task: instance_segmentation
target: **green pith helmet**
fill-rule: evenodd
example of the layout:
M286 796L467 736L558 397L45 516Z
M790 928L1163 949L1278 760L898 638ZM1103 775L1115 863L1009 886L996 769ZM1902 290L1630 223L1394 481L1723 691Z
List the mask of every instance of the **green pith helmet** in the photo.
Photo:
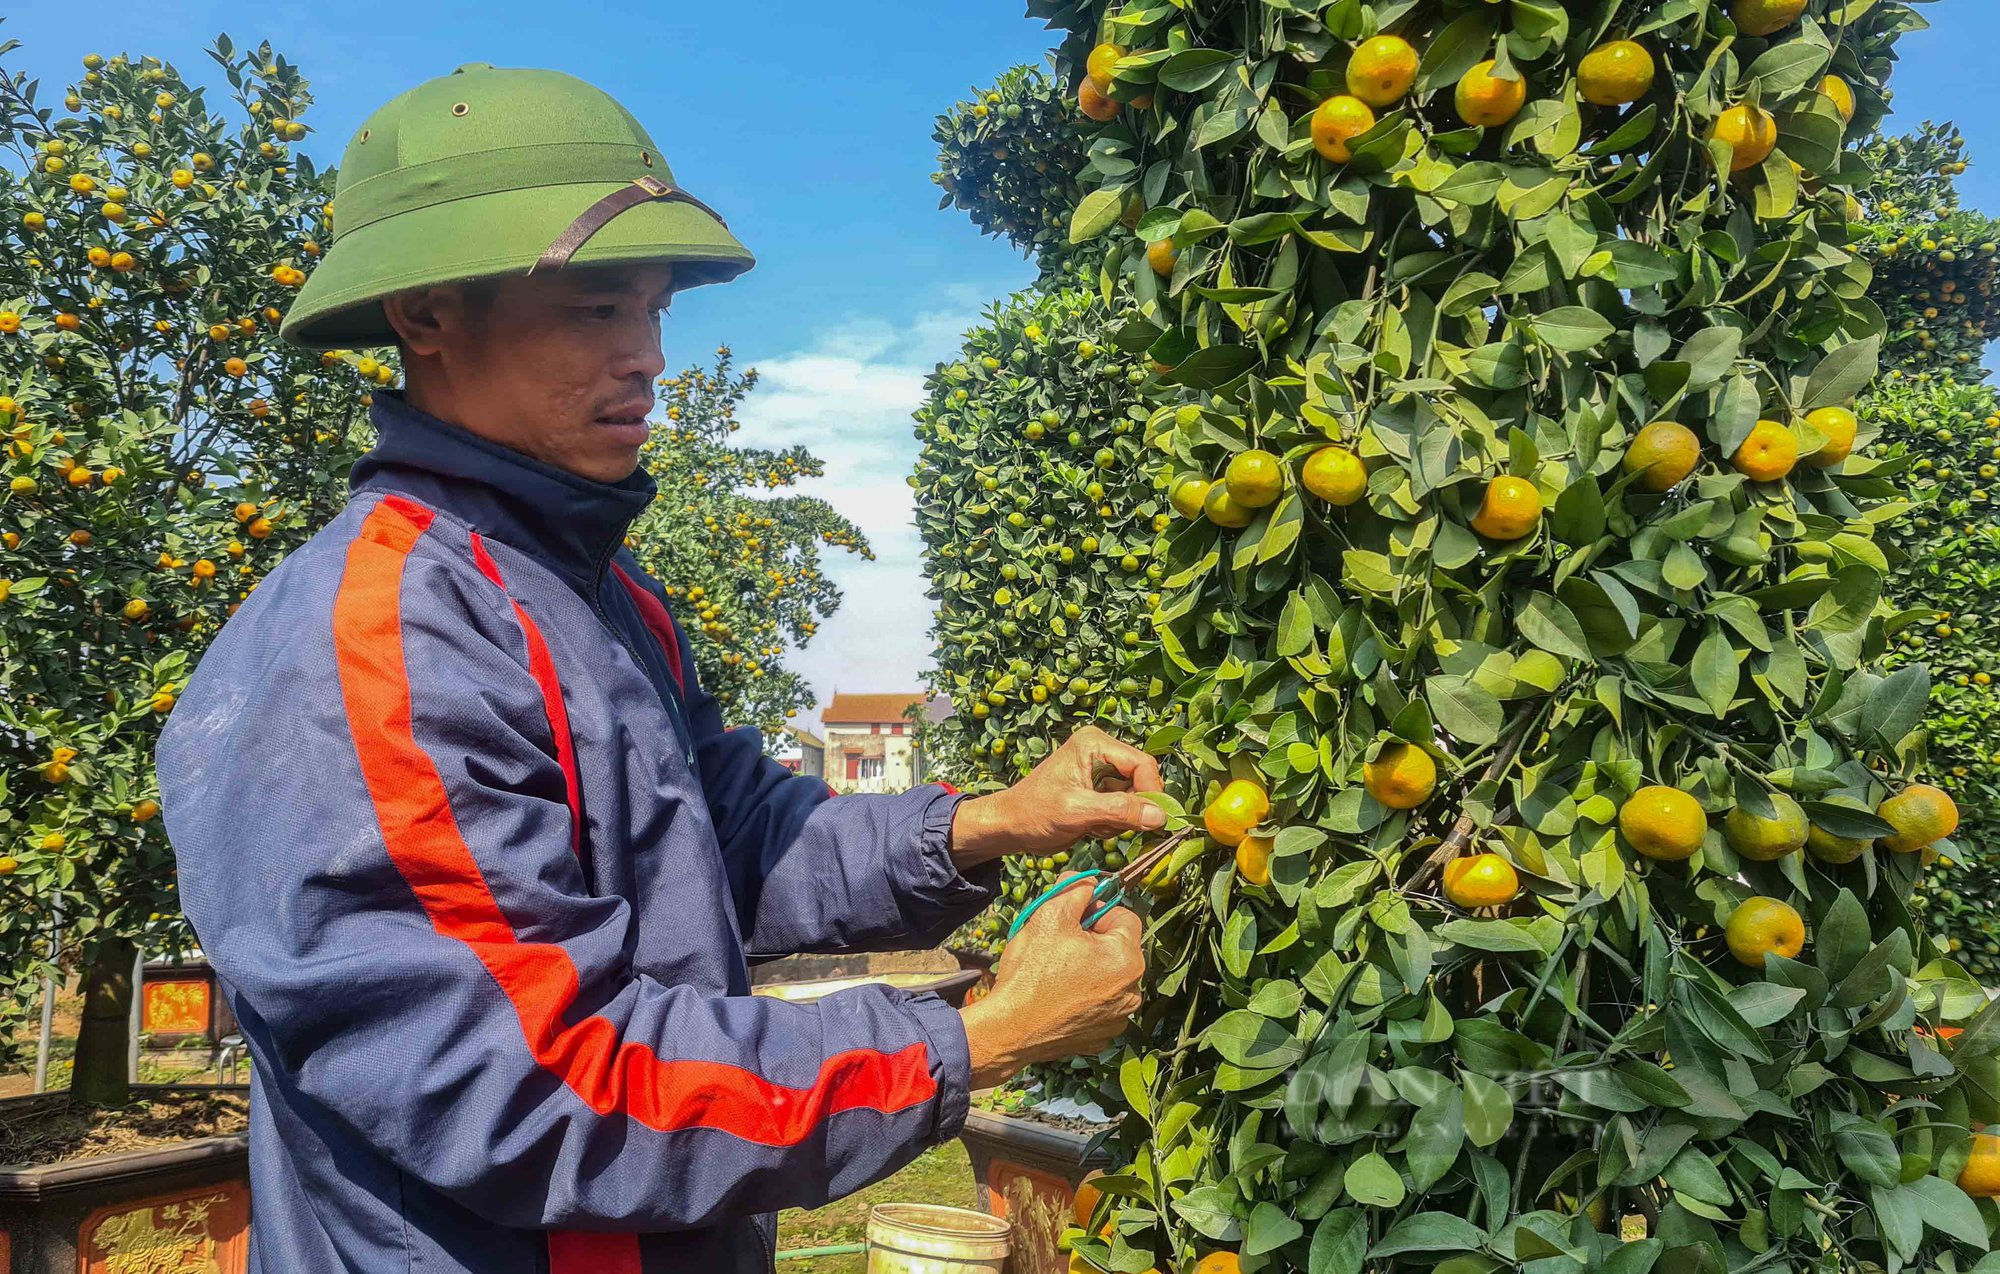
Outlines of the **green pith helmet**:
M403 93L372 113L345 149L336 183L331 246L282 321L282 338L311 349L390 345L396 338L378 302L393 292L450 281L541 272L569 265L673 261L675 290L733 279L755 262L709 206L678 188L664 158L639 122L608 94L566 73L473 62Z

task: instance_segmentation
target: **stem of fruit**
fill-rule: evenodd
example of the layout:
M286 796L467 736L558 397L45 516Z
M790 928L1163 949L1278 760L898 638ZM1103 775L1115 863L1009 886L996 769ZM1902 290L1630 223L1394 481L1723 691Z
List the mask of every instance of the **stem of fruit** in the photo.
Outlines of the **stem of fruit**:
M1422 885L1462 853L1479 826L1471 813L1462 813L1442 843L1428 858L1405 888L1414 889ZM1538 725L1544 708L1553 698L1520 715L1481 777L1480 783L1497 782L1511 766L1528 737Z

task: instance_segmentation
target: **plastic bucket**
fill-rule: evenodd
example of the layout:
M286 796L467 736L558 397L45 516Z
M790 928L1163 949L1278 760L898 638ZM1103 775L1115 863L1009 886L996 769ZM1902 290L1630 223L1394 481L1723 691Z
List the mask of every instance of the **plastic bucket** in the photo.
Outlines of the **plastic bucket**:
M1011 1247L1013 1225L1008 1220L961 1208L915 1203L886 1203L872 1206L867 1220L868 1274L1001 1274Z

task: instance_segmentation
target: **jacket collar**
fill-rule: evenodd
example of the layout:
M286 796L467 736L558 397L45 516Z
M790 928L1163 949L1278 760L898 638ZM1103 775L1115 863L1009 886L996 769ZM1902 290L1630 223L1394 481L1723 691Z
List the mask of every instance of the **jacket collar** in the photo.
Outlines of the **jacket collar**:
M377 443L355 463L349 478L352 491L387 489L406 491L465 520L482 533L542 559L567 575L592 584L622 541L630 524L655 496L657 486L643 467L614 485L568 473L411 406L400 389L375 389L369 417L377 432Z

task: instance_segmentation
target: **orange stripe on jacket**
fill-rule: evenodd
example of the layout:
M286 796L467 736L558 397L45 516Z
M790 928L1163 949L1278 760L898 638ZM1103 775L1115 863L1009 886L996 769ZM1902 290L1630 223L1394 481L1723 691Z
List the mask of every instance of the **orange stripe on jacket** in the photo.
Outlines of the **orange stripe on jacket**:
M855 1108L893 1113L934 1097L925 1044L916 1042L890 1055L871 1049L852 1049L825 1059L811 1087L778 1085L740 1066L710 1061L661 1059L645 1044L619 1040L614 1024L599 1015L565 1024L578 990L578 972L566 949L557 944L521 942L503 915L455 821L440 772L414 737L400 613L402 575L408 554L432 521L429 509L393 495L376 505L349 550L332 625L342 693L356 752L389 854L440 935L466 944L510 999L535 1060L600 1114L622 1113L660 1132L708 1127L766 1146L797 1145L830 1115Z
M540 688L559 763L565 780L566 796L571 818L571 847L573 854L581 855L580 839L582 828L579 779L561 684L546 642L534 621L507 589L506 584L480 536L475 532L469 537L474 558L483 574L506 594L521 627L527 647L530 673Z

